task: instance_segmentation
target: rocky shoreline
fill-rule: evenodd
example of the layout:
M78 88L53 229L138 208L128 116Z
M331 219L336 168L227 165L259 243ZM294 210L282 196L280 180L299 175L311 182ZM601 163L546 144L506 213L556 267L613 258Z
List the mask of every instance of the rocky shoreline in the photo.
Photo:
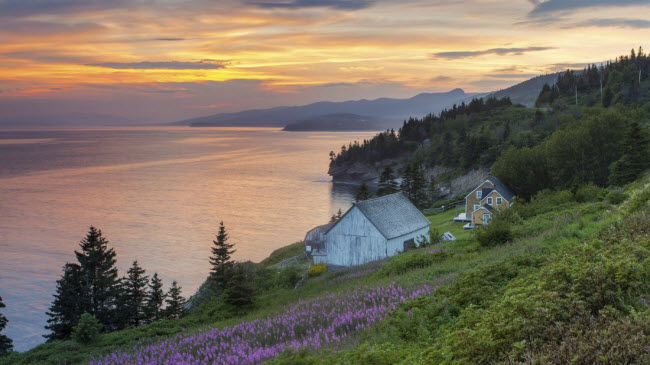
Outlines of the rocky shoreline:
M409 160L408 156L384 160L373 164L366 164L358 162L341 166L331 166L328 171L334 183L359 185L363 183L371 185L376 185L382 172L386 166L390 166L399 176L399 171L401 171ZM448 199L468 191L486 179L489 175L489 169L485 168L478 168L455 177L447 181L443 181L438 184L438 188L440 193L440 199ZM440 166L425 169L425 174L428 179L432 176L437 178L444 174L451 172L453 169Z

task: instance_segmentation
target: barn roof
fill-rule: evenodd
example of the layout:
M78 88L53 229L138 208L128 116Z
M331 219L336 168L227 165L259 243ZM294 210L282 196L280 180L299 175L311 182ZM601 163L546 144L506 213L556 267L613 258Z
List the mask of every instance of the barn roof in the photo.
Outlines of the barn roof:
M406 196L401 193L392 194L359 202L353 206L358 208L386 239L396 238L429 226L430 222L410 201Z

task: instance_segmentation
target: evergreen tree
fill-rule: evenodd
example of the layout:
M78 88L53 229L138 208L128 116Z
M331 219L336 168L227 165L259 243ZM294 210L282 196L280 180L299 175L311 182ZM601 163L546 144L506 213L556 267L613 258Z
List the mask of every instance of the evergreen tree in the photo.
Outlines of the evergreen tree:
M379 180L378 189L376 193L377 196L382 196L392 194L398 191L398 189L393 170L391 167L388 166L384 168Z
M77 323L82 312L81 307L82 303L81 299L82 291L82 278L81 267L76 264L65 264L62 278L57 281L56 290L52 304L47 314L49 318L45 327L50 333L44 336L50 341L55 340L61 340L70 338L73 328Z
M122 281L122 298L120 308L120 313L122 314L123 322L126 326L134 327L138 327L146 322L148 318L147 304L148 294L147 292L148 278L145 274L145 270L141 268L136 259L133 263L132 266L127 272L127 276Z
M166 302L165 315L168 318L179 318L183 314L185 303L185 298L182 297L181 292L181 287L179 287L176 281L173 281L171 286L166 296L167 297L165 301Z
M233 266L233 262L231 256L235 251L233 248L235 244L228 243L229 236L226 231L223 221L220 224L218 233L216 237L216 241L213 241L212 254L210 258L210 264L212 265L210 277L213 283L217 289L223 290L226 288L228 281L228 271Z
M163 306L166 296L163 290L163 284L161 279L159 279L158 274L154 273L149 284L149 291L147 301L147 317L151 320L157 320L163 317Z
M418 165L410 164L405 168L401 186L402 191L416 206L421 207L425 206L428 200L427 197L427 184L426 179L422 170Z
M368 186L364 183L363 182L357 191L355 198L356 203L357 202L367 200L371 198L370 192Z
M13 345L12 340L5 335L1 334L8 322L8 319L0 312L0 357L4 356L10 353L13 349ZM6 307L1 297L0 298L0 309L4 308Z
M617 185L624 185L635 180L649 165L648 158L649 153L648 146L648 141L642 130L637 122L633 122L630 126L630 128L624 143L623 142L624 153L622 157L612 165L611 172L610 181Z
M343 213L341 209L339 209L336 214L333 214L330 220L330 223L333 223L341 219L343 215Z
M238 309L244 309L250 307L253 302L254 289L243 265L238 264L234 266L226 291L226 301Z
M438 184L434 176L431 176L429 180L428 187L429 197L429 201L430 205L434 204L440 197L440 191L438 188Z
M96 317L108 331L115 329L117 318L116 304L119 294L119 282L115 258L116 254L114 250L107 247L108 242L102 235L101 231L91 226L87 236L80 242L81 252L75 251L76 256L81 270L81 294L80 298L81 306L81 313L86 312Z

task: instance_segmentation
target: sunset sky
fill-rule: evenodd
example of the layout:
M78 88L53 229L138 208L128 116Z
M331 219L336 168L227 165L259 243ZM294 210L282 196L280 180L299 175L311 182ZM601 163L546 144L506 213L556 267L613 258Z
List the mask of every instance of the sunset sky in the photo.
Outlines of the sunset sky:
M512 0L435 1L401 0L29 0L0 0L0 122L42 119L57 123L60 119L89 118L136 123L168 122L197 116L262 107L303 104L314 101L388 97L409 97L421 92L445 91L458 87L470 92L498 90L537 75L606 60L644 44L650 31L650 7L648 0Z

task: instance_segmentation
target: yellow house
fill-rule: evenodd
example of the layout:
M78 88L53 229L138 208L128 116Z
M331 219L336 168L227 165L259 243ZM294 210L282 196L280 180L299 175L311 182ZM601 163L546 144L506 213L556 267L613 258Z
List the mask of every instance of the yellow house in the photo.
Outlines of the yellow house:
M467 224L463 228L470 229L479 226L488 224L493 217L494 213L510 207L514 203L515 194L504 184L498 178L490 176L480 184L465 197L466 205L465 209L467 220L471 222Z

